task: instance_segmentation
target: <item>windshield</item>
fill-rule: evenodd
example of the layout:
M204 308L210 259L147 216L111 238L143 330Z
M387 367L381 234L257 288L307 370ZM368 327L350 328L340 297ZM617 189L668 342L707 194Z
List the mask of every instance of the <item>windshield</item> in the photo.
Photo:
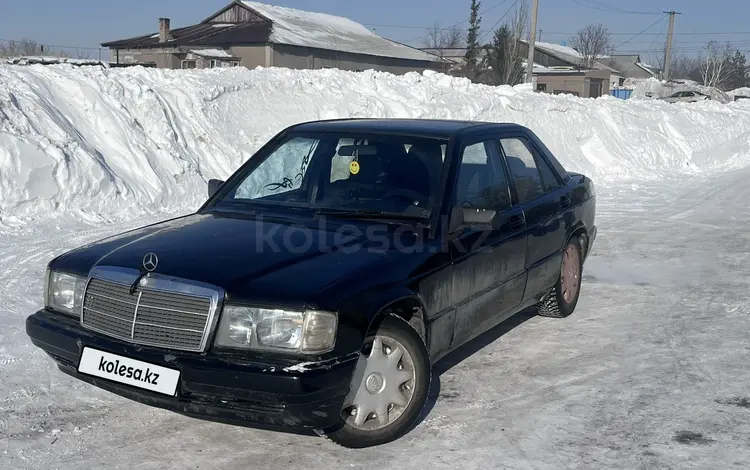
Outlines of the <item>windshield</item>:
M346 135L335 133L305 134L289 135L269 152L255 157L263 160L258 164L248 166L246 170L227 191L216 207L239 207L256 208L269 205L281 207L302 207L329 213L348 212L388 213L418 217L428 217L438 197L438 187L445 157L447 140L395 135Z

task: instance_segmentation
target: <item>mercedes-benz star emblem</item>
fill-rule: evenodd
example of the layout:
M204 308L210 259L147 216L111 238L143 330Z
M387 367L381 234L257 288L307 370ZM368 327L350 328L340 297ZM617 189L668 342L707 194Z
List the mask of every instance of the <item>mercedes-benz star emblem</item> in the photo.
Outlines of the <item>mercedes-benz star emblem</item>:
M158 256L154 253L150 252L145 255L143 259L143 266L146 271L151 272L155 270L158 264Z

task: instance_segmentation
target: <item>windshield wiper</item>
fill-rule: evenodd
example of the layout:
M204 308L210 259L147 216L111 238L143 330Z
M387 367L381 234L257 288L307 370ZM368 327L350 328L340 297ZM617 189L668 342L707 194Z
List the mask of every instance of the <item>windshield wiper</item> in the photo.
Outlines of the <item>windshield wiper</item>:
M423 220L427 218L427 216L423 216L398 212L392 212L367 209L351 210L319 209L314 213L318 216L323 215L341 218L362 219L380 219L403 220Z

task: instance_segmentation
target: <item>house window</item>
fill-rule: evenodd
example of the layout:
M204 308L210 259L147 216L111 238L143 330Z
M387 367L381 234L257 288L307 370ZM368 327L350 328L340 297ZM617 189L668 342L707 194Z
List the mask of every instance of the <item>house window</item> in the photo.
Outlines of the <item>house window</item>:
M232 62L232 66L235 67L239 66L240 64L240 62L236 61L234 62Z
M196 67L196 61L194 60L182 60L181 63L181 68L184 69L195 69Z
M217 65L217 61L215 59L211 59L209 62L209 68L215 68Z
M547 88L547 84L537 84L537 91L544 92L546 92Z

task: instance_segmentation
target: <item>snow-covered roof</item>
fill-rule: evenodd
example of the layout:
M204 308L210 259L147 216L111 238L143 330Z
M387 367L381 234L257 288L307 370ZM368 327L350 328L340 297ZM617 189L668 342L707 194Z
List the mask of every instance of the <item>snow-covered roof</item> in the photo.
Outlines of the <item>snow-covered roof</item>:
M558 55L562 55L561 59L574 58L580 60L584 57L579 52L571 47L559 44L550 43L535 41L535 47L546 51L552 54ZM603 55L598 58L605 59L611 56Z
M653 75L657 75L659 70L658 68L650 65L646 63L638 62L636 62L636 66Z
M217 58L234 58L229 52L223 50L217 49L197 49L195 50L190 50L190 52L194 54L202 57Z
M572 64L580 65L583 60L583 55L573 48L565 45L535 41L535 48L543 51L549 54ZM617 69L607 65L598 60L595 63L593 69L608 70L613 73L617 74L621 73ZM603 55L597 58L600 59L609 59L610 55ZM529 42L522 39L521 42L526 43Z
M323 13L311 12L250 1L242 1L244 5L272 21L273 25L269 41L273 43L300 46L387 57L426 61L439 62L440 58L411 47L388 40L377 35L361 24L346 18Z

